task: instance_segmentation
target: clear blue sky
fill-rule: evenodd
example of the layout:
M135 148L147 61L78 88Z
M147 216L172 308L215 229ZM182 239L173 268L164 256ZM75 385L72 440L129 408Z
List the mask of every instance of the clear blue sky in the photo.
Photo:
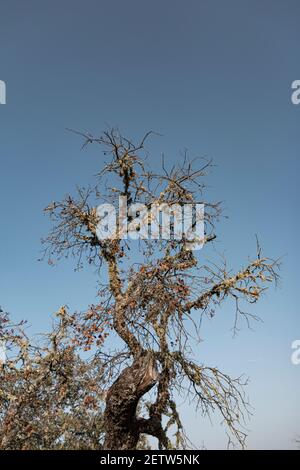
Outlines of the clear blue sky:
M180 149L187 147L192 155L212 156L218 166L209 178L211 199L223 199L229 219L219 225L217 249L225 252L231 266L236 270L255 250L255 232L269 257L285 255L280 289L270 290L257 309L265 322L255 325L255 332L244 329L237 338L232 339L233 306L226 305L212 322L204 322L202 334L204 341L199 349L199 360L237 376L242 372L251 377L248 391L254 410L248 443L250 448L294 448L293 440L300 431L299 391L300 383L300 366L291 365L291 341L300 338L298 294L299 284L298 221L300 134L300 106L291 105L291 82L300 78L299 29L300 5L298 0L156 1L77 0L25 1L1 2L0 17L0 79L7 83L7 105L0 105L1 209L0 280L0 304L19 318L29 318L35 332L48 328L50 314L66 303L75 309L84 308L96 298L96 276L87 270L75 274L70 264L62 263L53 269L38 261L41 237L49 230L49 223L41 211L51 201L61 197L78 183L86 184L100 167L97 147L81 153L79 138L65 131L66 127L89 130L96 133L104 128L106 123L117 125L130 136L139 137L150 128L164 134L151 145L154 166L164 151L169 163L178 161ZM217 419L210 425L184 406L185 420L192 440L209 448L226 447L226 436Z

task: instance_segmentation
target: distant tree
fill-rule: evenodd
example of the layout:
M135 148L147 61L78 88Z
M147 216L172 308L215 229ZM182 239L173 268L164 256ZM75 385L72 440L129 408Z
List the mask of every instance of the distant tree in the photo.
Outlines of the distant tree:
M118 130L110 129L98 137L78 132L84 139L83 147L94 142L102 146L106 163L101 159L101 167L94 185L86 189L79 187L76 196L68 195L60 202L51 203L45 210L51 217L55 226L45 240L45 255L51 265L61 258L70 256L76 259L78 269L86 263L101 269L99 302L83 313L70 315L76 326L74 340L77 347L96 352L96 356L101 362L101 371L97 369L94 386L106 384L105 407L101 430L105 435L103 449L136 449L141 435L150 435L157 438L159 448L178 448L186 446L186 439L177 407L178 396L190 398L205 415L218 410L228 428L230 440L244 446L246 434L242 425L249 411L241 378L232 378L217 368L197 363L192 345L199 336L199 322L204 315L212 317L225 299L232 300L235 308L234 330L238 329L239 318L244 318L248 322L256 317L242 308L241 300L255 305L269 283L277 279L278 262L261 255L261 247L257 246L257 255L236 273L232 273L224 260L218 265L204 261L203 252L193 251L193 247L184 236L180 239L139 240L131 252L131 242L118 236L114 239L101 240L97 236L98 217L96 207L102 203L110 203L117 207L119 195L126 197L128 205L141 202L149 208L154 204L205 204L205 245L216 239L215 224L221 213L220 203L206 201L204 177L211 166L211 161L191 160L185 154L181 163L168 170L163 159L161 172L155 172L148 167L145 145L151 131L137 144L121 135ZM63 349L61 353L71 358L65 361L66 369L75 362L82 374L65 379L55 367L48 379L54 380L57 387L56 393L68 396L78 385L78 377L91 373L78 357L74 358L72 349ZM99 425L86 415L91 421L91 435L87 438L90 446L95 448L100 437ZM101 405L90 390L86 390L80 401L90 400L93 415ZM128 215L127 222L139 230L141 221L138 213ZM107 346L104 340L110 332L113 340ZM66 430L68 437L76 425L72 423ZM169 430L175 426L175 441L171 438ZM115 350L110 348L114 340Z
M2 337L7 349L7 360L0 364L0 449L8 449L100 449L103 432L103 401L101 385L101 369L96 359L90 361L84 360L80 357L72 340L73 336L72 327L74 323L63 307L57 314L58 318L52 332L46 335L40 345L35 345L30 342L23 330L24 324L11 326L9 315L2 313Z
M101 385L103 372L102 365L97 356L87 359L82 357L80 343L77 339L79 327L74 317L68 315L66 308L62 307L56 314L52 331L44 335L39 345L30 341L24 331L26 323L12 324L9 315L0 309L0 340L5 346L7 357L0 361L0 450L35 450L54 449L58 450L79 449L102 449L104 436L103 413L105 393ZM141 435L138 445L138 449L149 449L149 444L145 436Z

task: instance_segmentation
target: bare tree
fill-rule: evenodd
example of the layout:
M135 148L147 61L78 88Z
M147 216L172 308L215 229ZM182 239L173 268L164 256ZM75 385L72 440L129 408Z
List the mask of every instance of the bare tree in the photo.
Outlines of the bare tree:
M78 343L86 349L97 347L96 354L103 366L102 380L107 384L106 404L104 416L105 449L135 449L142 434L157 437L159 448L179 448L188 445L177 408L176 396L189 397L205 415L218 410L229 430L230 440L244 446L246 435L243 424L249 410L243 389L244 379L232 378L218 369L197 363L191 346L199 338L199 324L203 316L213 317L216 310L225 299L232 299L235 311L234 328L237 332L240 317L248 322L256 317L242 308L241 302L256 303L269 283L277 279L278 262L263 256L258 244L257 255L236 273L232 273L224 260L219 264L203 262L203 257L193 250L184 236L180 239L139 240L136 244L140 254L132 256L130 241L119 237L109 240L98 239L96 230L99 219L95 208L103 202L117 205L119 196L126 196L128 203L142 203L149 207L154 204L205 204L205 243L211 243L216 238L215 225L222 211L220 202L206 202L204 178L213 162L200 159L190 160L185 152L180 165L168 169L163 158L161 171L157 173L148 168L145 144L152 132L147 133L138 144L121 135L117 129L110 129L97 138L88 133L75 132L84 138L83 148L90 144L101 144L105 158L94 185L88 189L78 187L76 197L68 195L61 201L50 204L45 210L54 222L53 228L45 240L45 254L50 264L63 257L76 257L78 269L86 261L100 270L101 287L99 291L99 303L76 317ZM104 338L110 332L115 340L116 350L105 349ZM175 442L170 437L169 428L176 425ZM134 222L131 214L126 222Z

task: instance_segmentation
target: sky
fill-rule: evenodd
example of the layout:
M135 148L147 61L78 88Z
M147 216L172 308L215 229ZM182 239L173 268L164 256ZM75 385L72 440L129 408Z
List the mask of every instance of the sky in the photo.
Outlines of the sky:
M245 328L233 339L231 329L234 319L234 305L225 304L213 321L205 321L202 328L203 341L197 351L198 360L236 376L243 373L251 378L247 390L254 413L248 425L248 448L295 449L294 440L300 432L300 412L299 407L300 367L291 363L292 342L300 338L298 294L299 284L299 223L298 219L300 136L300 107L291 103L291 83L300 79L299 29L300 3L296 0L190 0L184 1L90 0L12 1L0 3L0 79L6 82L7 103L0 106L0 204L1 215L0 256L0 304L17 319L28 318L34 333L49 328L51 314L67 303L74 310L83 309L96 298L97 275L87 269L75 273L73 263L63 262L54 268L38 261L41 247L40 240L52 226L42 212L48 203L72 192L76 184L88 184L101 166L103 156L95 146L81 152L81 140L65 128L87 130L98 135L108 125L117 125L123 133L137 139L150 129L162 134L149 143L150 163L157 166L163 152L170 166L180 160L180 151L187 148L191 156L205 156L213 159L216 166L208 178L208 198L223 201L227 217L218 226L216 248L225 254L233 271L246 264L249 256L255 255L256 233L266 254L271 257L283 257L280 287L269 290L256 309L264 321L254 325L254 332ZM227 447L227 437L218 417L211 423L195 413L193 407L183 403L182 410L190 438L198 446L214 449Z

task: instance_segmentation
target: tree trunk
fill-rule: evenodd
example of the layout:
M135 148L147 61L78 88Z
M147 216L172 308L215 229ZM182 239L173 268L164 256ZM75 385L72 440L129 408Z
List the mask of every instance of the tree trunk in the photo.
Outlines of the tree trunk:
M142 396L150 390L154 386L158 379L158 374L156 368L155 361L151 353L143 351L139 356L135 358L131 366L127 367L120 375L110 388L106 400L106 407L104 415L104 423L106 435L103 448L107 450L130 450L135 449L138 443L141 432L140 421L136 415L137 405Z

